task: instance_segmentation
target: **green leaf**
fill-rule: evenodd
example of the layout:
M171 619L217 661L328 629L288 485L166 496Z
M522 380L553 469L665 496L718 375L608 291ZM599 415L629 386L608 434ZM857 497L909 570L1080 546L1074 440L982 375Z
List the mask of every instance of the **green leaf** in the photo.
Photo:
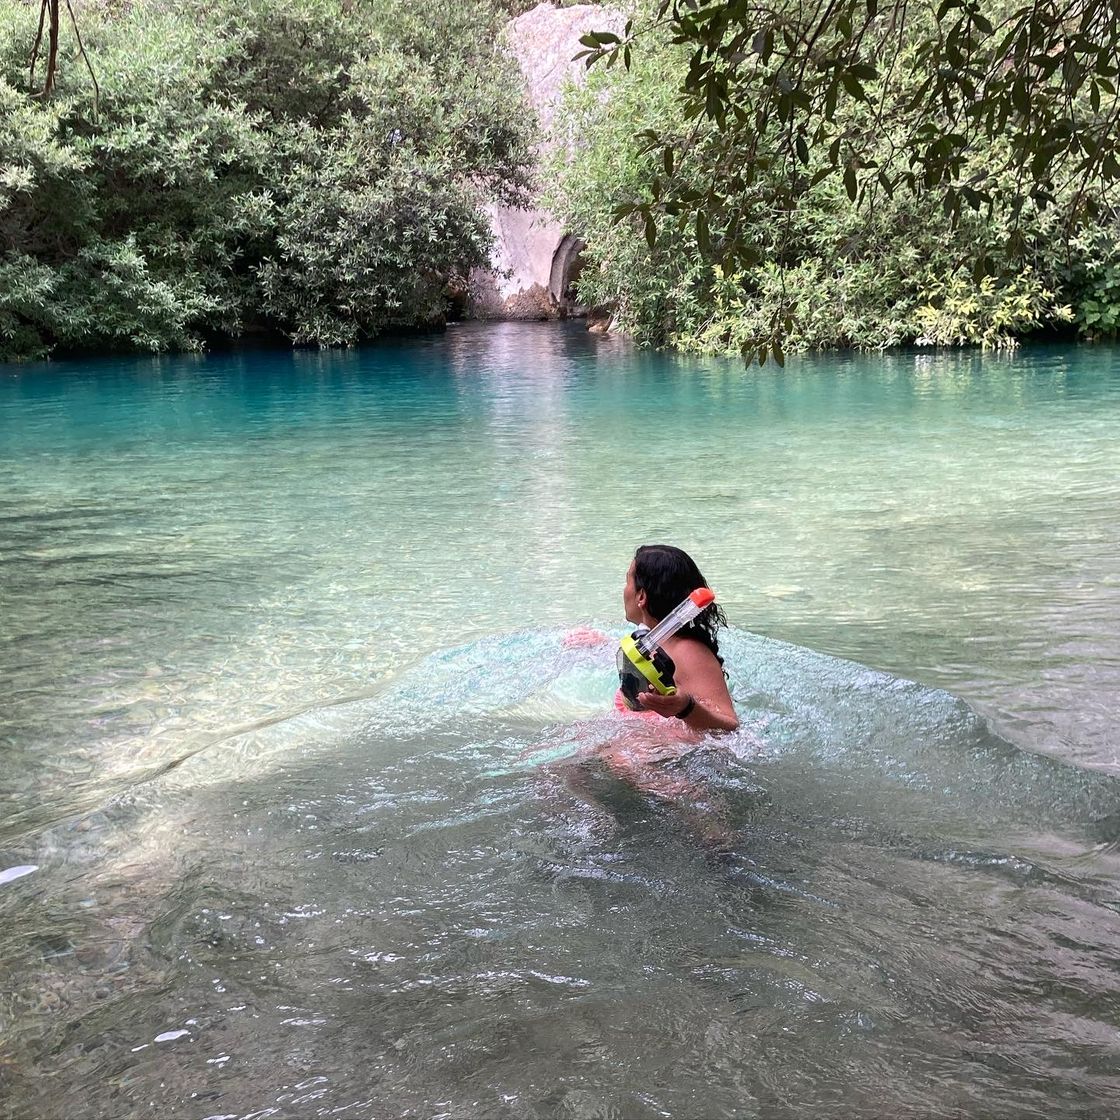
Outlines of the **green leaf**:
M830 122L834 120L838 102L838 95L839 87L837 82L833 81L829 86L826 91L824 103L824 115L826 120Z
M978 283L987 276L995 275L995 266L993 261L986 254L980 253L974 261L972 274L974 282Z
M698 211L696 215L696 231L697 243L701 253L705 257L710 257L712 253L709 228L707 215L702 211Z
M774 33L773 28L767 28L765 33L760 56L763 62L768 63L773 53L774 45Z

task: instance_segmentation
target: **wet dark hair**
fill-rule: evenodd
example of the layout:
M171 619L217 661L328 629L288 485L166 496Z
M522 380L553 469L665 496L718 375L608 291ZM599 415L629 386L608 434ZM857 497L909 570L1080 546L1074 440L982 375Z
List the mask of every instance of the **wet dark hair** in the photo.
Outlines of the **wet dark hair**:
M654 619L661 620L696 588L709 586L693 559L682 550L670 545L653 544L639 546L635 553L634 581L636 590L645 590L647 597L646 610ZM719 628L727 626L727 619L719 605L714 602L678 632L682 636L700 641L719 658L717 632Z

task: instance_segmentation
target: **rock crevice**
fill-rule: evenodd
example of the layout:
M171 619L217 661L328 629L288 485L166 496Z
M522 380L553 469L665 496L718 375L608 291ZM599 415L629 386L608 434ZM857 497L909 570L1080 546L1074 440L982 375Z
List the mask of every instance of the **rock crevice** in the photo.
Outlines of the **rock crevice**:
M574 299L573 283L581 266L580 253L585 246L577 231L566 230L548 210L531 202L526 210L493 204L484 209L495 239L489 269L473 269L468 284L466 314L472 318L525 320L560 318L584 313ZM554 151L558 143L552 127L565 89L570 82L580 82L585 71L582 61L572 61L581 48L578 40L592 30L621 30L622 19L616 11L596 5L578 5L561 8L544 2L507 24L506 41L523 74L527 102L538 118L543 138L536 154L539 162Z

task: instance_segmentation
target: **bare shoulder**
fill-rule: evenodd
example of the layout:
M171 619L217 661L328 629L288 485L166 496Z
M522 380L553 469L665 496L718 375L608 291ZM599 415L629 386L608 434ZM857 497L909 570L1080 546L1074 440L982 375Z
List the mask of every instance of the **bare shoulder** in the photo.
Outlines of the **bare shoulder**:
M675 665L675 680L678 688L689 694L706 709L708 722L702 726L725 730L734 730L738 725L738 719L721 663L713 651L701 642L694 639L678 637L672 644L666 643L667 650Z
M696 639L676 636L666 643L667 650L678 669L689 669L705 671L715 671L722 679L722 667L716 655L705 645Z

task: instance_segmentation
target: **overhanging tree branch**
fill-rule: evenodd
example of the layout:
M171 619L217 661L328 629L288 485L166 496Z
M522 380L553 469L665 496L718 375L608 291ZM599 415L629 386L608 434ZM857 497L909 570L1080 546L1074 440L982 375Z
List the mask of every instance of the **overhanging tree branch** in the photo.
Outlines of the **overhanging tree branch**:
M791 214L821 179L837 175L853 205L866 206L876 190L908 191L941 208L955 224L965 211L1001 211L1016 216L1062 203L1072 224L1106 211L1120 176L1116 147L1120 134L1120 0L937 0L929 5L897 0L880 10L878 0L792 0L780 5L737 0L663 0L653 18L654 32L692 53L680 90L685 116L709 125L707 142L682 148L676 138L647 134L646 149L670 151L653 196L620 205L620 215L641 214L651 241L664 217L723 235L702 239L702 251L729 270L749 269L759 264L758 247L737 235L742 207L772 209L776 215ZM586 42L588 59L629 60L642 32L629 28L622 38ZM1023 250L1016 220L1002 255L1008 264ZM976 261L976 277L998 271L997 263L984 253ZM783 254L780 236L773 250L780 264ZM698 172L709 189L695 191ZM989 163L978 165L976 154L982 148Z

